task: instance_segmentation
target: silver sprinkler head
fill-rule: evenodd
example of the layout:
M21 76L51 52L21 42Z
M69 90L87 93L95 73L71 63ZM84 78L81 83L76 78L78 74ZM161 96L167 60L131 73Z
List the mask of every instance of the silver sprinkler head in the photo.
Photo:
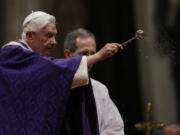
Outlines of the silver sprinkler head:
M140 29L136 31L136 38L142 40L140 39L144 39L144 31Z
M121 44L123 46L125 46L134 40L137 39L141 40L144 39L144 34L143 36L144 32L143 30L137 30L135 36Z
M145 32L144 31L140 29L136 31L136 34L141 35Z

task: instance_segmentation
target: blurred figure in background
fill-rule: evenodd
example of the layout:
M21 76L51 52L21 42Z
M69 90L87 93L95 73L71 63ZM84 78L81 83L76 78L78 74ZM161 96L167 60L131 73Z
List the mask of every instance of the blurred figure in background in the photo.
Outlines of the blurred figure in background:
M180 125L174 124L170 125L169 125L165 127L163 133L164 131L164 135L180 135Z

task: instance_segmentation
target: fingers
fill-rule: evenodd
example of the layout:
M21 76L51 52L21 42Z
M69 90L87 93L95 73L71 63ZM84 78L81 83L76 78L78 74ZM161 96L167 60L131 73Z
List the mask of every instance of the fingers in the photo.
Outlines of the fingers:
M124 49L122 45L117 43L113 43L120 49L123 50Z
M113 52L116 53L118 52L118 48L113 48Z
M107 43L102 49L97 52L99 57L101 60L106 59L112 56L116 53L117 53L119 49L123 50L123 46L121 44L115 43Z
M113 53L117 53L119 49L123 50L123 46L121 44L115 43L109 43L109 44L112 49Z

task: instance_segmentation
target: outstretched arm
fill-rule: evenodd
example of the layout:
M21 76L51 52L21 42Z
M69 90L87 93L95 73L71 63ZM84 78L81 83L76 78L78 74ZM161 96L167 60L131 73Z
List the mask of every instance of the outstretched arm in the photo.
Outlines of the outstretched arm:
M98 62L106 59L112 56L116 53L117 53L119 49L123 49L122 45L121 45L117 43L107 43L103 48L93 55L89 56L86 56L87 57L85 58L84 58L85 56L84 55L83 57L79 67L76 73L75 74L73 81L72 88L74 88L80 86L87 85L88 83L88 72L94 64Z
M122 45L121 45L117 43L107 43L105 46L96 53L94 55L88 56L87 57L88 70L96 63L100 61L104 60L112 56L116 53L117 53L120 48L122 50L123 49Z

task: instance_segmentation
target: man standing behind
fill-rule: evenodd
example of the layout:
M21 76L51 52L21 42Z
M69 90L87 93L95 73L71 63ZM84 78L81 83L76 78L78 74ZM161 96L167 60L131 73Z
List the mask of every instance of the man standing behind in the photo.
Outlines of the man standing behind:
M98 119L99 129L100 135L124 135L124 124L120 114L117 108L111 99L108 93L108 90L106 86L98 81L91 78L91 82L95 99L97 109ZM92 55L96 53L96 43L95 36L91 33L84 29L80 28L79 28L67 34L64 44L64 54L66 58L70 58L78 56L82 56L84 55L88 56ZM91 68L90 66L89 69Z

